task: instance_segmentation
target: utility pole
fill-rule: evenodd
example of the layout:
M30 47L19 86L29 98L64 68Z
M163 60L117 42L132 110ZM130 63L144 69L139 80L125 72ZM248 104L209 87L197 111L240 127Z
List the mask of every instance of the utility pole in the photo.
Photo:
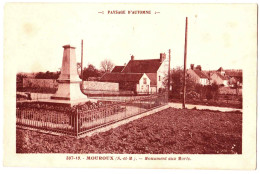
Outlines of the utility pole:
M81 42L81 75L82 81L83 83L83 39ZM82 85L83 85L84 84L82 84Z
M169 57L168 70L168 94L169 96L170 88L170 79L171 81L170 69L171 55L171 49L169 49Z
M187 49L187 40L188 24L188 17L186 17L186 21L185 34L185 39L184 54L184 70L183 85L183 101L182 108L185 108L185 104L186 90L186 65Z

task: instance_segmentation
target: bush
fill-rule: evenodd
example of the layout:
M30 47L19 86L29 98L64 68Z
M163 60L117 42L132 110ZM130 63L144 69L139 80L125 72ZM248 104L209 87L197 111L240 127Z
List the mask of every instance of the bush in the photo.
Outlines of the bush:
M186 94L186 95L188 99L199 99L200 95L194 91L191 91Z
M213 95L211 91L209 89L206 94L206 96L207 100L211 100L213 97Z

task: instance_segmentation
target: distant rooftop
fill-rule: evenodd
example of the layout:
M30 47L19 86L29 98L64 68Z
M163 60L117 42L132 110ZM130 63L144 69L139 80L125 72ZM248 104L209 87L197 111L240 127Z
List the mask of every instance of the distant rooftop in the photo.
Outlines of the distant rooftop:
M209 79L209 78L206 74L201 71L197 69L192 70L201 78L204 78Z
M127 73L156 73L159 68L161 64L161 63L160 59L147 59L145 60L130 60L129 62L123 70L122 72Z
M143 73L108 73L104 74L101 78L100 81L111 82L138 82L141 78L143 75Z
M121 72L125 66L115 66L113 70L111 71L112 73Z

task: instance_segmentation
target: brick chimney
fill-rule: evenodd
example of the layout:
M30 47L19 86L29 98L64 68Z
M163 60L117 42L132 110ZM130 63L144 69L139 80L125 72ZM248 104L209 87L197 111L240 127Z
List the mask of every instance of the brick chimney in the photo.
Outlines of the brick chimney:
M162 63L166 58L166 54L164 53L160 53L160 63Z
M131 55L131 60L134 60L134 55Z
M190 64L190 69L194 70L192 69L194 69L194 64Z

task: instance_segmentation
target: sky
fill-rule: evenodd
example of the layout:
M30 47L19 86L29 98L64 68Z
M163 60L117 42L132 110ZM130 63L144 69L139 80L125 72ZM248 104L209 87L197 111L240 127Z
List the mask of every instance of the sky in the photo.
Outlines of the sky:
M171 67L183 66L185 31L185 18L188 17L188 35L187 58L187 68L190 64L201 65L203 70L215 70L222 66L225 69L243 69L246 61L256 57L257 50L257 20L256 12L257 8L256 4L85 4L81 3L75 4L48 4L43 3L39 4L8 4L5 6L4 31L4 59L12 62L17 72L57 71L61 67L63 52L62 46L69 44L76 47L76 52L77 62L80 62L81 50L81 40L84 40L83 59L83 65L93 64L96 68L100 68L100 62L105 59L109 59L116 65L123 65L129 61L131 55L135 55L135 59L150 59L159 58L159 54L164 52L168 55L168 50L171 49ZM151 11L152 14L108 14L108 10L124 10L128 13L128 10L142 10ZM102 10L104 14L100 13Z

